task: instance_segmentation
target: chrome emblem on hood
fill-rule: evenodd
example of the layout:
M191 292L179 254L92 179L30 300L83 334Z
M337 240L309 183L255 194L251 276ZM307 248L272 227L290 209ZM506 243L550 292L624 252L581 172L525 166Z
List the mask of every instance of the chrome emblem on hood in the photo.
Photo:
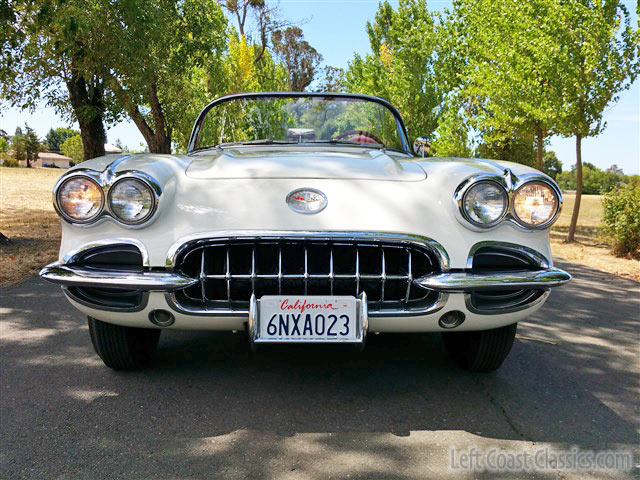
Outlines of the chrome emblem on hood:
M300 188L289 193L286 198L286 202L288 205L294 212L304 214L313 214L322 211L327 205L328 201L326 195L322 192L316 189L310 188Z

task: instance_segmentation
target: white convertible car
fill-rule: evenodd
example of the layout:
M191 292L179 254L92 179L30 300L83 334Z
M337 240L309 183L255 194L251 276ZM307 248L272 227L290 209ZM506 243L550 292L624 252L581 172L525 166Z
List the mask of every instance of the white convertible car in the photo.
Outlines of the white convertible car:
M54 186L54 205L62 220L62 240L59 261L41 270L42 278L61 285L71 304L89 317L89 329L94 348L107 366L116 369L140 367L149 361L163 329L246 331L252 349L263 343L345 343L363 346L369 332L441 332L448 351L463 367L473 371L491 371L499 367L511 349L518 322L540 309L552 288L571 280L567 273L552 266L548 235L561 207L561 192L551 178L524 165L489 160L425 157L425 140L417 139L413 156L401 116L387 101L363 95L314 93L260 93L225 96L207 105L196 120L186 155L149 154L106 156L81 163L66 173Z

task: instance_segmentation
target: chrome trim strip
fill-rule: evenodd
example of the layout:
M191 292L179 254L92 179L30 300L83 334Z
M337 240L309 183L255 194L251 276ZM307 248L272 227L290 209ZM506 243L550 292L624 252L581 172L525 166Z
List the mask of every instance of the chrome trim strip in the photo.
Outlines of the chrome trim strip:
M171 309L179 313L195 316L210 317L245 317L249 314L249 310L245 309L238 309L234 310L226 309L209 309L207 310L186 308L178 302L174 292L169 292L165 294L165 300ZM386 309L382 311L368 312L368 317L382 318L391 317L411 317L429 315L437 312L445 306L448 300L449 294L441 291L435 303L427 308L399 310L393 309Z
M172 291L188 287L197 283L199 279L193 279L176 273L152 271L135 272L127 271L108 271L85 267L67 265L57 262L47 266L40 271L40 276L50 282L66 286L123 288L136 289L144 291Z
M418 235L386 232L322 231L300 231L290 230L286 231L270 230L235 230L233 231L223 231L203 232L183 237L172 244L167 253L166 265L169 269L174 267L177 258L184 250L196 247L200 244L211 241L232 240L285 240L289 239L296 240L308 238L319 240L334 240L370 241L374 242L380 241L410 244L428 248L438 257L440 271L448 271L450 264L449 256L443 246L438 242L430 238Z
M77 248L72 250L63 256L61 263L64 264L69 264L73 263L85 253L86 251L101 247L110 246L121 244L127 244L132 245L138 248L142 257L142 266L149 267L151 266L148 252L144 244L138 240L131 238L112 238L108 239L97 240L83 245Z
M497 247L513 251L527 257L531 260L538 266L546 269L552 267L552 262L541 253L531 248L521 245L507 242L495 241L485 241L474 244L471 248L467 257L466 268L471 270L473 267L473 260L477 251L485 247Z
M247 325L248 335L251 349L254 353L256 350L256 341L258 337L259 333L258 328L259 308L258 303L254 294L252 293L250 299L248 317L248 323Z
M540 304L545 302L550 294L550 290L546 289L540 297L524 305L514 307L497 309L495 310L479 310L474 307L469 293L465 294L465 305L470 312L481 315L494 315L507 314L525 310L532 308Z
M420 287L438 291L453 292L467 292L475 290L491 289L546 288L559 286L571 280L571 275L564 271L556 268L550 268L543 270L532 271L526 270L519 270L499 272L474 273L468 272L452 272L428 275L419 278L414 282Z
M459 185L454 193L453 198L456 219L465 227L476 232L484 232L492 230L505 223L527 232L543 230L549 228L557 219L562 209L563 201L562 192L551 178L541 173L527 173L516 176L510 169L505 168L502 174L494 173L483 173L470 176ZM486 226L481 226L467 219L463 207L463 202L466 192L473 186L481 182L492 182L503 188L507 194L508 200L508 205L506 210L498 220ZM558 202L556 211L552 218L543 224L532 226L520 221L514 211L513 199L516 192L528 183L542 183L551 188L556 195Z

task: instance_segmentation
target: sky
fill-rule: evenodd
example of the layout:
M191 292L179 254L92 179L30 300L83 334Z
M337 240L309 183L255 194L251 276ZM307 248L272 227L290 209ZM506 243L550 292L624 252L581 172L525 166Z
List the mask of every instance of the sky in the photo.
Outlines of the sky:
M280 8L283 18L302 23L305 39L324 56L323 65L346 68L354 53L366 54L370 51L365 26L366 20L372 20L378 7L378 0L280 0ZM618 104L610 105L604 115L607 129L597 137L585 139L582 146L583 161L590 162L603 169L615 164L629 174L640 174L640 82L636 81L629 90L622 92ZM0 110L0 128L10 133L26 122L43 138L51 127L68 126L54 110L43 105L33 112L23 111L13 108ZM108 141L114 144L118 138L131 149L140 149L144 139L132 122L122 122L108 129ZM553 136L547 148L556 152L566 170L575 162L575 139ZM430 10L451 9L451 0L428 0ZM633 1L625 0L625 4L632 15L632 24L637 26L637 11ZM397 0L391 0L392 6L397 7Z

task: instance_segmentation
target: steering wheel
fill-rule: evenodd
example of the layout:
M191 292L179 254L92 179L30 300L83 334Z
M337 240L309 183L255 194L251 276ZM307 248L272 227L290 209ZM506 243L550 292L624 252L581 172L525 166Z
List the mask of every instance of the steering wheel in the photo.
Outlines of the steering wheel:
M377 143L375 144L385 145L377 136L370 132L362 130L349 130L338 135L334 140L339 140L348 137L352 137L347 140L354 143L365 144L370 144Z

